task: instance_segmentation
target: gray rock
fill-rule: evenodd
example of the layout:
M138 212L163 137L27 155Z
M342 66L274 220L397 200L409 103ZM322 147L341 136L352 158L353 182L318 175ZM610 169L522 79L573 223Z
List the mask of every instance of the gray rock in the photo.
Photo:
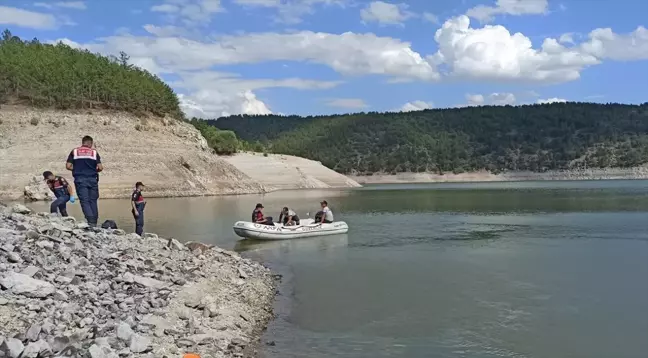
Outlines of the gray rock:
M21 273L30 277L32 277L41 269L37 267L30 265L31 266L27 266Z
M9 302L6 298L0 297L0 306L3 306L8 304Z
M33 342L37 341L42 328L41 326L37 324L32 324L34 325L31 325L26 334L26 338L31 341Z
M61 275L56 277L55 282L61 283L64 284L68 284L72 282L73 278Z
M134 281L136 283L145 287L150 288L160 289L168 287L169 285L168 283L154 279L136 275L133 275Z
M9 262L14 263L18 263L22 262L22 259L18 253L14 252L11 252L7 253L7 258Z
M130 340L134 333L129 324L128 324L124 322L120 322L118 326L116 331L117 333L117 337L121 340L126 342L130 341Z
M51 355L52 351L48 343L42 340L39 340L35 342L30 342L24 350L20 358L35 358L40 357L47 356Z
M167 247L172 248L170 249L182 251L185 250L185 246L177 240L173 238L170 238L167 243Z
M36 245L44 249L52 250L54 247L54 243L49 241L43 240L38 242L37 241Z
M5 357L10 358L17 358L21 355L25 348L23 344L19 339L13 338L5 338L4 342L0 346L0 352L4 354Z
M15 294L22 295L33 298L43 298L54 293L56 288L48 282L32 278L26 275L14 272L8 272L0 280L0 285Z
M176 345L179 347L192 347L196 345L197 344L193 341L187 338L182 338L177 340L176 341Z
M90 357L93 358L119 358L119 356L110 347L95 345L97 344L93 344L89 349Z
M248 275L240 268L238 268L239 277L243 279L247 279L248 277Z
M38 239L40 236L41 235L37 232L33 230L28 230L25 235L27 239L34 240Z
M5 251L3 252L9 253L13 252L15 248L14 245L7 243L6 243L1 246L0 247L0 251Z
M22 214L24 215L29 214L32 212L31 209L30 209L24 205L20 204L14 204L11 209L12 212L18 214Z
M59 290L55 292L53 297L57 300L60 301L67 301L69 300L69 296L64 292L60 290Z
M151 341L148 337L141 335L137 334L133 334L131 337L129 347L130 351L134 353L140 353L145 352L150 349Z

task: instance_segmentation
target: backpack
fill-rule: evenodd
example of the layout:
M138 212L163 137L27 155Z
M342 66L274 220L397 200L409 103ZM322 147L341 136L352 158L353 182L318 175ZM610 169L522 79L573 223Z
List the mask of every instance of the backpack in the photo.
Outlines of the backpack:
M117 224L112 220L107 220L100 226L104 229L114 229L112 230L118 229Z

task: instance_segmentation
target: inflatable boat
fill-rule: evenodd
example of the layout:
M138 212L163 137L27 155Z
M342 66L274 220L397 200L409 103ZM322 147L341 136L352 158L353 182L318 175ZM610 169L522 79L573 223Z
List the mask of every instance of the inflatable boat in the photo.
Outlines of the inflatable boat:
M315 223L313 219L302 219L299 226L284 226L278 222L273 225L266 225L243 221L239 221L234 224L233 229L236 234L241 237L246 238L262 240L273 240L292 239L319 236L327 235L344 234L348 232L348 226L345 222L341 221L330 223Z

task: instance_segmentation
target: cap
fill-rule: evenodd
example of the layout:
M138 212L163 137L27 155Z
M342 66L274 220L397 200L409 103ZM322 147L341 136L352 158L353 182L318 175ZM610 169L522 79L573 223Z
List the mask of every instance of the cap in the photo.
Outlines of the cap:
M327 201L325 200L324 200L319 203L322 204L328 205Z
M139 182L136 182L135 186L137 187L138 186L145 186L141 181L137 181Z
M290 209L287 207L283 207L282 211L283 209L283 211L287 211Z
M46 179L51 175L52 175L54 174L50 171L44 171L43 174L44 179Z
M257 203L256 206L256 208L264 208L263 204L259 203Z

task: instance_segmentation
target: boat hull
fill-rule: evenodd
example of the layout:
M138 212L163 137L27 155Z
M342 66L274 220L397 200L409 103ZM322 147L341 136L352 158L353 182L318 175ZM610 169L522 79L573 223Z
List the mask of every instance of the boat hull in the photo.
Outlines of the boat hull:
M261 240L281 240L302 238L329 235L344 234L348 232L348 226L345 222L341 221L330 223L316 223L311 219L301 220L301 225L297 226L285 226L276 223L274 226L257 224L251 222L241 221L235 223L233 227L234 232L239 236L245 238Z

